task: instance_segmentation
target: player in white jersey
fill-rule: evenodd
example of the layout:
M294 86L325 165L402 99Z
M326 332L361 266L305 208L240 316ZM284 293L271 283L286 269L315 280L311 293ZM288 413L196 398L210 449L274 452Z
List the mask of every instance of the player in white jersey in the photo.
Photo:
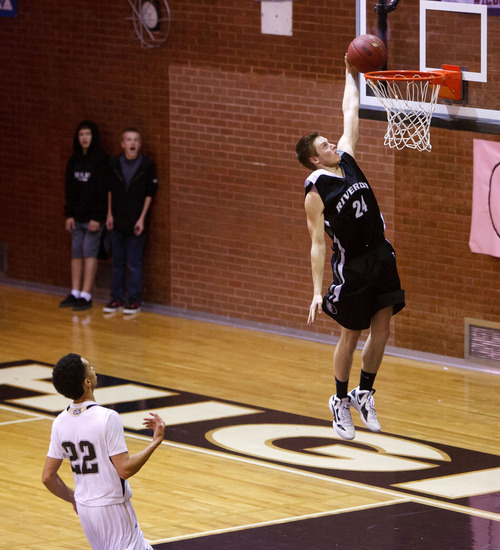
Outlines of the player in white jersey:
M346 75L343 103L344 130L336 146L316 132L302 137L297 144L296 152L299 162L312 171L305 183L305 207L311 242L311 262L314 291L309 311L308 324L313 324L318 314L324 311L341 325L340 339L334 353L334 366L336 393L330 397L329 406L334 416L333 425L337 433L344 439L353 439L355 435L350 409L351 405L360 413L363 423L372 431L377 432L381 429L375 412L373 384L381 363L390 331L390 318L404 307L405 302L396 265L394 250L384 236L385 225L374 194L364 175L355 161L355 149L358 137L359 119L359 94L355 70L345 57ZM362 331L369 328L370 332L363 348L361 373L359 386L348 393L349 378L355 350ZM332 240L332 259L333 281L324 297L322 292L325 257L325 231Z
M117 412L98 405L94 398L94 391L97 385L97 376L87 360L76 354L69 354L60 359L53 369L53 383L56 390L73 401L53 422L50 444L42 476L43 483L53 494L70 503L78 514L84 532L93 550L153 550L143 536L130 500L132 493L127 479L139 471L163 440L166 423L156 414L151 412L149 418L144 419L144 426L154 431L152 442L141 451L129 456L125 440L123 424ZM70 460L75 486L74 491L63 482L58 472L64 458Z

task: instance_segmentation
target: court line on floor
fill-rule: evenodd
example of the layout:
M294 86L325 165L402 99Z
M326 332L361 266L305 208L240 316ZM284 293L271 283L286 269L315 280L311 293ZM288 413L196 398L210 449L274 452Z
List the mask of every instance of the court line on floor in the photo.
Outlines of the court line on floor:
M162 445L209 456L275 470L282 472L323 481L352 488L385 495L402 502L413 502L468 515L500 522L500 514L460 505L450 503L427 497L401 492L395 489L386 489L361 483L328 476L260 460L192 446L164 440ZM0 404L1 409L8 410L43 419L55 420L53 416L26 411ZM124 431L127 437L144 441L151 441L151 437ZM191 538L199 535L192 535Z
M290 467L272 463L261 460L224 453L207 449L203 449L184 444L166 441L167 446L204 454L216 457L272 469L283 472L345 486L350 488L364 490L395 498L440 508L470 515L481 517L495 521L500 521L500 513L489 512L482 510L461 505L449 503L432 498L407 493L393 489L389 489L368 485L358 482L328 476ZM132 433L132 437L142 438L143 437Z
M387 506L409 501L405 498L400 498L394 500L363 505L337 509L297 516L293 516L284 518L225 528L168 538L153 541L148 539L150 544L158 544L191 539L195 538L227 533L268 526L288 523L310 519L347 513L365 510Z
M43 415L36 413L15 408L16 407L9 407L4 405L0 405L0 410L5 410L9 412L15 412L26 416L30 416L32 418L26 418L3 422L0 422L0 426L18 423L28 422L40 420L45 420L47 417ZM52 416L48 418L53 418Z

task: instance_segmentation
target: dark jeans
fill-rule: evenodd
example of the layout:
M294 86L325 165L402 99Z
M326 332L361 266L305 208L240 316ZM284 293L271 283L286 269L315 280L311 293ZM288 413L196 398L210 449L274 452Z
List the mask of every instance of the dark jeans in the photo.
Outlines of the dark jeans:
M119 300L125 303L126 289L126 271L127 265L129 270L128 285L128 301L141 303L142 273L143 254L146 237L144 230L140 236L123 234L115 230L111 232L112 254L112 281L111 296L113 300Z

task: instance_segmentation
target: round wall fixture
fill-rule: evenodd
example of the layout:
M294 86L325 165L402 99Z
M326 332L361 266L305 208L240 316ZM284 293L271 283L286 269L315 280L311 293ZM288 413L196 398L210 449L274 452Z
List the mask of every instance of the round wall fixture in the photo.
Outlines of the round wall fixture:
M126 19L132 19L135 32L141 43L142 47L147 48L152 48L161 46L167 39L170 32L171 24L171 13L167 0L127 0L132 8L132 17Z

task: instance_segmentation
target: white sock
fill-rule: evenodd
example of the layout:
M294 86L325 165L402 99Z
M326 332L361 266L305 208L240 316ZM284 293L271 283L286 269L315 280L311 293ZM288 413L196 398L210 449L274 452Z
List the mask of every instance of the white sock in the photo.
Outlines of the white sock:
M72 289L71 293L75 298L79 298L81 294L79 290L73 289Z
M91 299L91 294L85 292L81 292L80 295L80 297L86 299L84 300L90 301Z

